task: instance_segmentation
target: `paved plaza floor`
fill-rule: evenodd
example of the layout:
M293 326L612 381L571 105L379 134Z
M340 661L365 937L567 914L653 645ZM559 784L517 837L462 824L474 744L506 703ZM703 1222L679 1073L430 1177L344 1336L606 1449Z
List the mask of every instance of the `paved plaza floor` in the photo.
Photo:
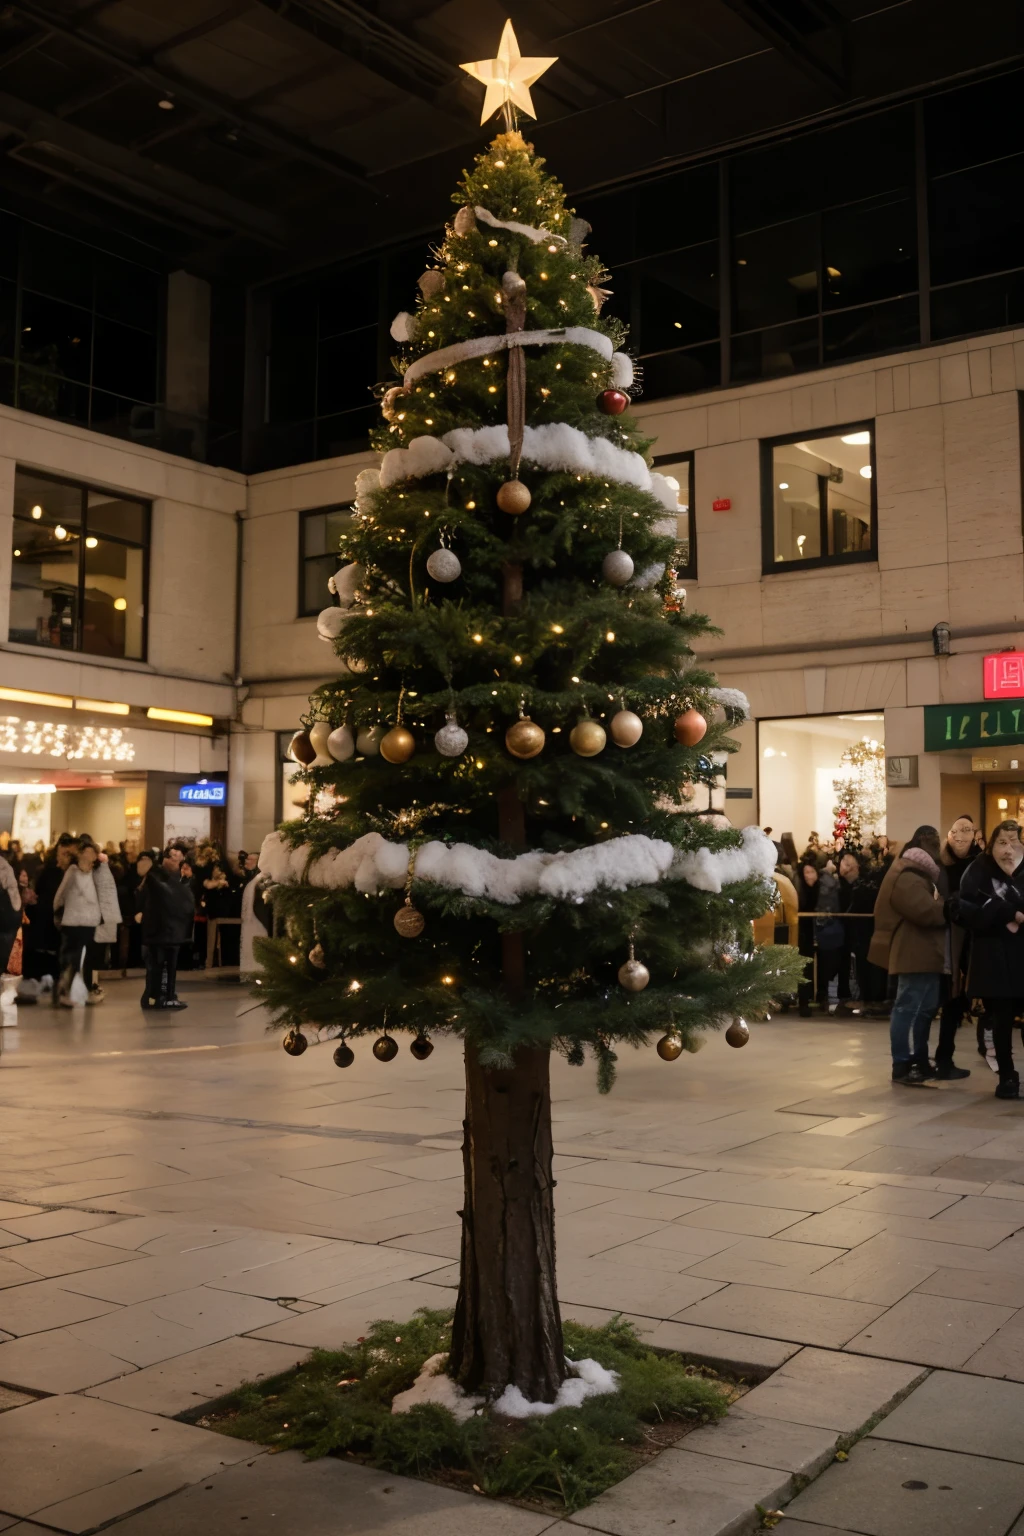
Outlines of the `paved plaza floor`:
M710 1536L748 1529L753 1505L789 1501L782 1528L793 1536L1024 1535L1024 1105L994 1101L992 1075L964 1040L970 1080L911 1090L890 1086L886 1026L857 1019L773 1018L738 1052L714 1035L700 1054L664 1064L653 1051L623 1051L616 1090L599 1097L592 1069L554 1064L559 1286L564 1312L587 1322L626 1312L652 1341L745 1372L756 1384L722 1426L704 1428L567 1522L332 1460L311 1464L223 1437L179 1418L247 1380L283 1371L317 1345L340 1346L373 1319L454 1301L461 1197L461 1063L458 1043L441 1041L427 1062L378 1063L363 1044L351 1069L339 1072L326 1042L290 1059L242 990L198 981L188 988L189 1012L146 1017L137 1008L137 982L111 983L102 1007L68 1012L26 1007L0 1043L0 1532L88 1532L110 1523L133 1536L236 1529L287 1536L533 1536L543 1531ZM736 1503L732 1525L719 1518L726 1498ZM834 1451L860 1435L845 1461Z

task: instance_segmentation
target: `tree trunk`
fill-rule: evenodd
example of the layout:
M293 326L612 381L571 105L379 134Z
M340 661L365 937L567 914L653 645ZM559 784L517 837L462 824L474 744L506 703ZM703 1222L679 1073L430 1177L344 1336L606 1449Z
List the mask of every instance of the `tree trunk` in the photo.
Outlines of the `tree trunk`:
M482 1067L474 1046L466 1044L466 1113L463 1151L465 1178L460 1287L455 1316L449 1371L466 1390L496 1395L512 1383L531 1401L552 1401L566 1375L560 1317L556 1298L549 1050L543 1047L518 1050L511 1070Z

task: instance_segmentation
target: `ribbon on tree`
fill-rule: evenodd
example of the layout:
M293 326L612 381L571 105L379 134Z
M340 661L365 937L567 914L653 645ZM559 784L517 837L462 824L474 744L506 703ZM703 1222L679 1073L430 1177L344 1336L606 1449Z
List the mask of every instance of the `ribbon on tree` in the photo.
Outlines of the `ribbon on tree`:
M517 479L522 455L525 428L526 388L525 360L522 346L509 344L506 379L506 405L509 441L511 478ZM524 279L513 269L504 274L502 285L505 297L506 335L513 336L523 332L526 318L526 285Z
M407 387L425 376L454 366L467 360L522 346L572 344L585 346L598 353L605 362L613 362L613 344L608 336L586 327L572 326L561 328L550 328L474 337L431 352L413 361L405 371L403 381ZM623 365L614 364L613 372L625 371L625 365L632 366L625 354L614 354L623 359ZM392 335L398 320L400 315L393 324Z

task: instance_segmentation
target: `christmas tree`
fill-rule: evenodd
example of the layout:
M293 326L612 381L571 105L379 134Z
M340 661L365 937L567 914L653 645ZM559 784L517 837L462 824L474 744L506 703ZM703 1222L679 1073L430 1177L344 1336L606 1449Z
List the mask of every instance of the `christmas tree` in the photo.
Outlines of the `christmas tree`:
M444 1033L462 1038L466 1070L465 1171L461 1281L448 1370L464 1388L493 1396L512 1383L530 1400L551 1402L567 1374L555 1288L550 1057L595 1062L599 1089L612 1087L617 1051L653 1042L667 1061L700 1046L705 1029L728 1026L732 1044L790 981L781 951L751 951L750 919L774 903L774 848L760 832L693 812L692 785L716 785L744 700L695 663L691 642L709 626L685 609L675 586L676 491L649 467L648 441L626 411L633 377L620 322L601 314L606 273L584 246L588 232L533 149L515 130L499 133L458 187L456 213L421 280L416 310L395 321L397 383L381 386L383 423L372 439L383 465L360 474L333 605L320 619L348 673L318 690L294 749L310 785L310 813L266 841L260 865L273 878L277 938L260 943L261 993L295 1054L305 1048L304 1026L337 1034L339 1067L364 1043L382 1063L394 1058L403 1035L421 1060Z

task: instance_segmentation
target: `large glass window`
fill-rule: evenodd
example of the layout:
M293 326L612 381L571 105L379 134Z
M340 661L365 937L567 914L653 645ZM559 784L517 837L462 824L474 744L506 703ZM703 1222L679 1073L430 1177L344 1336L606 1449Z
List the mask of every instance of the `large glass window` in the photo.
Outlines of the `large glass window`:
M871 422L833 429L827 434L792 436L763 443L764 573L781 570L876 558L873 434Z
M653 462L657 472L665 476L674 487L677 495L678 513L678 537L681 547L680 557L676 566L677 577L693 580L697 579L697 555L694 498L694 453L656 457Z
M331 604L332 599L327 585L328 579L335 574L341 563L340 545L341 535L351 523L351 509L346 506L303 511L300 516L300 571L299 616L315 615Z
M146 587L149 538L149 504L18 468L15 478L12 579L9 639L14 642L120 658L144 660L146 638Z

